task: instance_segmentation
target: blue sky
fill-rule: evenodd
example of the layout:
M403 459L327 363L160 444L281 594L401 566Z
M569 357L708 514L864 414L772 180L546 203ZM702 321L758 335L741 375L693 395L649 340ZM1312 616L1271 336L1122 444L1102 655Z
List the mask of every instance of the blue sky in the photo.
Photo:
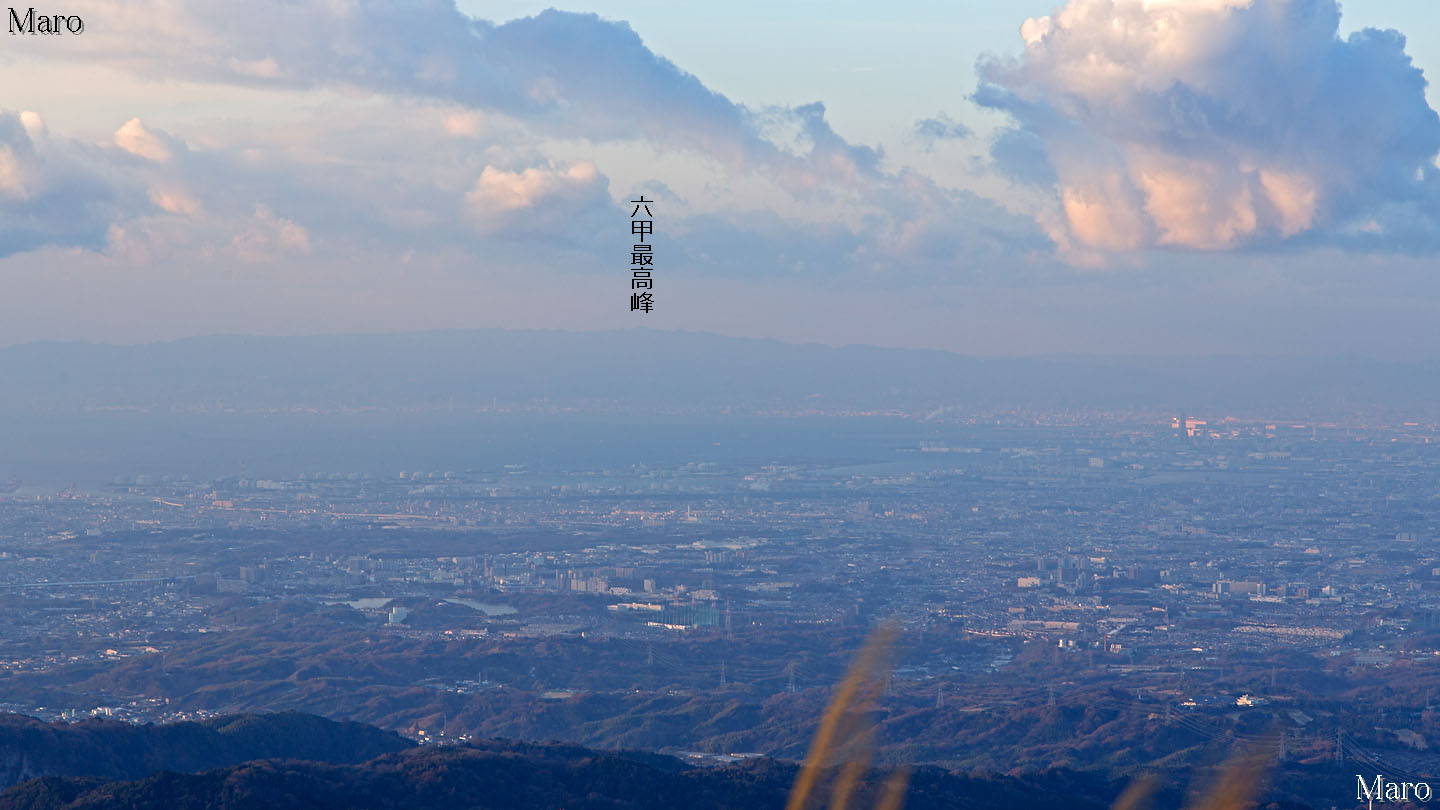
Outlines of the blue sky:
M219 331L282 334L451 327L682 328L801 341L935 347L967 353L1440 354L1430 315L1440 304L1440 167L1436 91L1422 82L1440 69L1440 24L1426 2L1302 0L1071 0L1067 2L598 2L549 10L545 3L427 0L403 6L366 0L235 3L76 0L88 27L81 37L8 39L0 65L0 344L52 338L134 342ZM627 198L638 192L657 199L660 308L646 317L628 312Z
M953 115L973 115L964 98L974 88L974 59L983 51L1019 52L1018 21L1049 12L1050 3L914 2L880 3L852 2L731 3L723 4L615 2L558 8L593 11L608 18L628 20L652 48L733 98L755 105L794 105L823 99L837 128L863 143L893 139L899 123L949 108ZM537 13L550 6L542 2L467 3L464 7L478 15L491 10L498 20Z
M472 16L503 20L536 14L548 8L593 12L605 17L630 22L654 50L704 79L709 86L749 104L797 104L824 99L838 130L864 143L894 138L892 123L945 109L958 118L984 120L964 99L974 89L976 56L985 52L1016 54L1024 48L1017 31L1022 20L1049 14L1058 4L1050 0L953 0L897 0L881 3L846 0L737 1L728 3L639 2L622 0L571 5L523 0L468 0L458 5ZM1409 37L1408 52L1429 77L1440 71L1440 16L1430 0L1352 0L1343 4L1341 31L1346 34L1365 27L1396 28ZM1432 107L1437 106L1434 87L1429 92Z

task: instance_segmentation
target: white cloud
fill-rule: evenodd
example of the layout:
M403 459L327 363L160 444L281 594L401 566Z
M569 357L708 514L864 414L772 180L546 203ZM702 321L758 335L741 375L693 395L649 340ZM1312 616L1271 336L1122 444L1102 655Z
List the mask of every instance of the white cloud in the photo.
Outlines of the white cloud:
M542 234L558 239L569 237L587 238L603 228L607 217L614 219L613 225L618 228L619 218L616 207L609 197L607 180L591 162L578 162L566 167L529 167L513 172L490 165L484 168L471 191L464 196L467 212L477 230L490 236L524 236Z
M804 190L818 180L843 183L857 173L872 172L877 154L872 150L847 144L828 129L822 105L769 109L760 114L732 101L649 49L628 24L585 14L553 10L499 24L466 16L449 0L406 3L263 0L241 4L219 0L176 3L165 0L76 0L73 12L98 21L68 52L147 76L290 88L341 87L444 101L522 119L534 133L592 140L644 140L664 149L698 152L732 169L769 171ZM797 155L778 148L763 136L757 119L787 117L812 137L812 151ZM477 133L479 121L455 119L453 134Z
M466 199L479 213L502 213L533 207L544 198L563 196L568 188L590 186L598 180L598 172L593 164L587 162L576 164L564 170L528 168L520 172L508 172L487 165L473 190Z
M443 120L443 127L448 134L459 137L479 137L486 129L486 120L484 115L478 111L468 110L455 112L445 116Z
M1367 30L1339 39L1339 7L1332 0L1072 0L1049 17L1027 20L1020 29L1027 48L1018 59L984 61L976 102L1011 114L1015 126L998 137L992 155L998 168L1018 181L1055 185L1057 212L1043 216L1058 244L1079 250L1121 251L1152 246L1224 250L1294 239L1345 238L1353 221L1376 220L1381 229L1366 238L1404 249L1431 249L1440 244L1440 181L1433 162L1440 147L1440 120L1425 102L1423 76L1411 63L1398 32Z
M17 148L18 144L2 144L0 148L0 195L14 199L23 200L30 196L31 174L27 169L25 153Z
M155 186L150 189L149 194L150 201L159 209L167 213L187 217L195 217L201 214L202 206L196 198L186 191L177 187Z
M36 140L48 136L48 127L38 113L31 111L21 111L19 114L19 120L22 126L31 140Z
M114 134L115 145L132 154L153 161L163 163L172 161L178 149L184 149L182 145L165 133L148 129L139 118L132 118L123 125Z
M252 219L246 228L233 237L230 247L237 257L245 261L265 261L285 253L301 255L308 255L312 251L308 230L293 221L277 215L267 206L258 203L254 208Z

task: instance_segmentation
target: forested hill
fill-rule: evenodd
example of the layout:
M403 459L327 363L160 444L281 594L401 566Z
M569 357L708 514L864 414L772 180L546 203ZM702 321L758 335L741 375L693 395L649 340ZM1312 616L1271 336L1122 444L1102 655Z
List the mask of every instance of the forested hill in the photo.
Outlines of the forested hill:
M297 759L336 763L360 763L386 753L404 750L414 745L399 735L360 723L337 722L304 713L288 712L274 714L229 716L201 722L186 722L162 725L141 725L105 720L90 720L72 724L48 723L20 715L0 715L0 788L38 777L82 777L115 780L141 779L159 771L203 771L260 759Z
M570 810L758 810L783 807L796 772L794 766L764 759L725 767L692 767L672 758L647 754L603 753L572 746L490 742L467 746L426 748L385 755L363 765L262 761L195 774L161 773L133 782L50 778L23 783L0 796L0 810L237 810L259 808L282 810L389 810L393 808L520 810L563 808ZM1101 778L1060 772L1023 778L963 776L928 767L912 774L905 807L911 810L1007 810L1065 807L1069 810L1103 810L1116 786ZM849 806L862 810L877 807L886 773L874 773L860 785Z
M338 722L294 712L223 717L204 722L138 726L109 721L49 724L16 715L0 715L0 747L12 777L27 778L0 793L0 810L301 810L529 810L539 808L578 810L757 810L783 807L797 774L796 764L758 757L724 765L696 765L668 755L629 751L599 751L569 744L487 740L460 745L419 747L392 733L358 723ZM1132 783L1129 777L1063 769L1010 774L956 772L922 766L911 773L904 804L907 810L1107 810ZM1349 763L1289 763L1254 776L1254 797L1229 796L1225 810L1304 810L1321 806L1357 807L1346 795L1354 789L1354 771ZM1147 806L1155 810L1208 807L1219 772L1212 766L1156 772L1158 790ZM878 807L889 771L876 769L865 775L845 806L859 810ZM836 772L823 775L809 806L831 806Z

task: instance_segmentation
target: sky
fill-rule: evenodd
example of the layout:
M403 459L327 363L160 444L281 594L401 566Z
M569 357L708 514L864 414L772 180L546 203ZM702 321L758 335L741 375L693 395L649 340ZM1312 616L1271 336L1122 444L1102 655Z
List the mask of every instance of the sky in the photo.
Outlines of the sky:
M1440 118L1430 77L1440 70L1440 18L1421 0L1072 0L1068 2L779 0L717 3L604 0L559 8L526 0L261 0L251 3L77 0L62 9L85 19L82 35L0 37L0 345L42 340L140 342L212 333L301 334L487 327L586 330L644 326L806 342L936 348L976 355L1089 354L1353 355L1408 359L1439 356ZM655 312L631 312L631 215L637 194L652 199Z

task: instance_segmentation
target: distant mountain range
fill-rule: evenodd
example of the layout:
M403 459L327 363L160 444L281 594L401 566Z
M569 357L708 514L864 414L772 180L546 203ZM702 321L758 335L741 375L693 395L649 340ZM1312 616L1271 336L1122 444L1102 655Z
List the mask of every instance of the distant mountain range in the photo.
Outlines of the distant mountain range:
M476 330L402 334L295 337L212 336L133 346L37 342L0 349L0 413L73 413L99 409L228 410L480 409L541 407L641 411L661 409L826 411L1030 408L1198 410L1318 415L1381 408L1403 411L1440 403L1440 363L1429 361L1381 363L1362 359L1083 357L975 358L940 351L827 346L640 329L603 332Z

